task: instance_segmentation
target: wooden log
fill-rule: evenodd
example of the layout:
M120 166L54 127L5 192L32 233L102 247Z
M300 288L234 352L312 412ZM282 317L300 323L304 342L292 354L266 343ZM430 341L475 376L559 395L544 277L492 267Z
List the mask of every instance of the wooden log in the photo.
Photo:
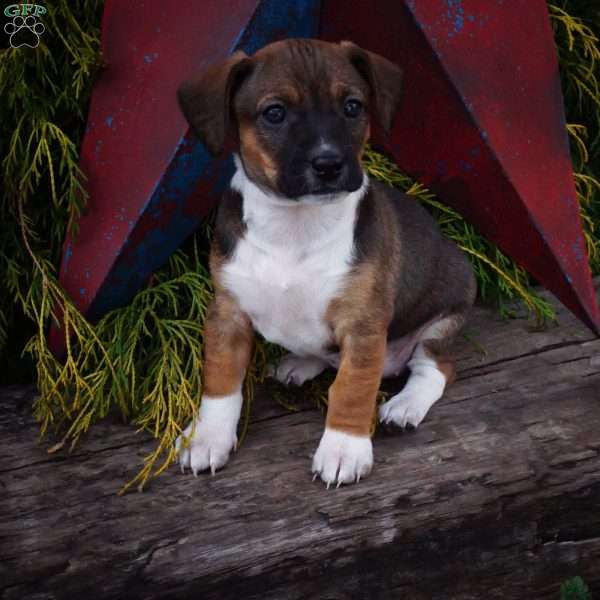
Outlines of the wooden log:
M152 440L119 423L107 422L94 427L73 453L46 454L53 440L37 444L37 427L29 414L34 388L6 387L0 393L0 598L7 599L211 598L336 599L354 598L467 599L520 598L557 599L560 583L572 575L583 575L593 592L600 588L600 342L563 309L559 307L560 326L536 333L523 318L505 323L488 310L477 307L467 331L487 353L465 339L459 343L459 379L416 432L378 432L374 442L376 469L359 485L327 490L321 482L310 482L310 459L322 431L323 417L305 398L298 413L288 413L272 400L272 386L265 387L255 400L253 420L245 443L226 468L213 477L181 475L175 466L143 493L117 497L116 490L139 469L141 458L153 448Z

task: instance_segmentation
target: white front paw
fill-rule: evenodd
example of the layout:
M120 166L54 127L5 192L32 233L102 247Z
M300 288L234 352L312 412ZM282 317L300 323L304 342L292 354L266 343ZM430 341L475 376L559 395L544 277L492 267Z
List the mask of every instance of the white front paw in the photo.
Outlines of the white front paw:
M337 482L338 487L343 483L349 483L358 482L362 477L366 477L371 471L373 463L373 456L372 443L369 436L358 436L331 429L326 427L313 459L312 469L315 479L318 475L326 483L328 488L332 484Z
M227 463L231 450L236 448L237 440L236 432L242 404L242 396L240 392L229 396L215 398L206 396L202 399L197 418L191 422L176 441L176 449L178 453L182 472L189 466L195 475L199 472L210 469L213 474Z
M327 367L327 363L316 357L300 357L289 353L280 360L274 374L275 379L286 385L292 384L300 386L305 382L312 379L318 375Z

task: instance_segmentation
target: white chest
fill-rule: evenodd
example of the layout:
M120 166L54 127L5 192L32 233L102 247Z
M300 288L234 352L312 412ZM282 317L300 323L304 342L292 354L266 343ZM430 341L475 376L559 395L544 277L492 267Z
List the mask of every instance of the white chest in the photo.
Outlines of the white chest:
M267 252L244 240L239 242L234 259L223 269L224 284L234 294L242 308L252 321L254 328L268 340L278 344L299 355L320 355L324 347L331 342L330 330L325 320L328 305L340 290L344 277L348 273L350 255L347 251L336 256L334 252L327 254L317 254L303 257L281 248L278 252Z
M222 268L221 276L223 285L232 293L251 320L255 329L268 340L282 346L297 355L323 356L325 348L332 342L331 331L325 319L329 304L341 291L345 278L352 266L356 208L366 186L357 191L330 202L311 201L290 203L267 196L238 172L231 185L242 193L244 200L243 216L247 232L238 242L232 258Z

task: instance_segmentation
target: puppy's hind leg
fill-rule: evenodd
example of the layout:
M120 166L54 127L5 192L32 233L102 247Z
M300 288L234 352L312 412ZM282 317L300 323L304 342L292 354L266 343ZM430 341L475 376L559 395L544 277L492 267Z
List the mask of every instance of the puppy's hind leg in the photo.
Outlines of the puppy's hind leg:
M273 373L273 377L285 385L294 384L292 385L300 386L305 382L314 378L327 368L328 363L317 357L304 357L295 355L290 353L282 357Z
M455 335L464 322L464 317L460 315L452 315L441 319L428 327L421 335L410 360L408 364L411 372L407 382L403 389L389 400L380 406L379 411L380 421L387 424L393 423L403 428L410 426L416 428L422 421L433 404L442 397L446 386L454 380L455 375L454 362L448 358L446 352Z

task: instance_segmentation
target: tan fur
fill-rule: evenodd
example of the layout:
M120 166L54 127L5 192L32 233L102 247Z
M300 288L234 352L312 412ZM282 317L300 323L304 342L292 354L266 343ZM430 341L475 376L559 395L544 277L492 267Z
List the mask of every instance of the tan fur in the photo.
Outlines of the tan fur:
M336 379L329 389L329 396L326 426L333 429L357 435L369 435L375 409L377 392L379 388L383 370L386 346L386 336L384 332L366 337L348 335L341 342L341 361Z
M338 79L334 79L331 83L329 89L330 97L339 100L343 100L350 94L357 99L363 103L363 104L367 102L367 98L361 93L357 93L354 88L349 88L347 82Z
M336 342L340 348L341 361L336 378L329 390L329 401L326 426L342 431L358 435L368 435L370 430L375 408L376 398L382 376L385 357L387 329L392 312L392 304L378 294L379 288L378 275L375 266L369 263L361 263L349 276L343 291L338 298L331 302L326 317L332 328Z
M330 304L326 315L326 319L332 327L336 340L340 340L351 334L356 333L357 326L365 334L375 331L379 331L381 327L386 331L392 311L391 299L381 295L380 276L377 266L369 262L364 262L357 265L348 276L341 292Z
M423 347L426 355L436 362L438 368L446 379L446 386L452 384L456 378L456 373L455 362L450 353L450 348L454 340L456 332L461 328L464 323L464 316L460 315L452 317L445 317L446 327L442 330L438 332L439 339L429 339L423 341Z
M432 344L433 340L423 342L423 345L425 354L435 362L439 370L444 376L446 380L446 387L455 381L456 376L456 372L454 360L447 355L438 352L432 348Z
M447 386L455 382L456 376L456 372L455 363L449 360L447 361L436 361L438 368L446 378L446 386Z
M259 181L264 181L266 179L271 186L275 185L278 175L278 171L275 163L271 156L263 149L257 137L255 127L250 123L245 121L240 124L239 130L240 134L240 152L244 165L251 177Z
M211 269L216 288L215 296L209 307L204 332L204 340L203 391L205 395L218 397L228 395L238 391L243 381L250 358L253 344L253 329L250 319L243 313L234 299L218 285L218 276L220 257L212 252L211 259Z
M301 91L295 85L283 83L277 87L277 93L270 93L260 98L257 104L257 112L260 112L266 108L269 104L282 101L289 105L296 105L301 103L304 97Z

